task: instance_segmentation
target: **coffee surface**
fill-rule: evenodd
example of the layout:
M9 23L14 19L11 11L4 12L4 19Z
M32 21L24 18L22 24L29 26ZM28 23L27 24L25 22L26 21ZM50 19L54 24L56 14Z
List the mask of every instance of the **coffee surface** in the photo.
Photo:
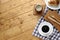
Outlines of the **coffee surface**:
M45 34L46 33L49 31L49 27L46 25L45 24L42 28L42 30Z

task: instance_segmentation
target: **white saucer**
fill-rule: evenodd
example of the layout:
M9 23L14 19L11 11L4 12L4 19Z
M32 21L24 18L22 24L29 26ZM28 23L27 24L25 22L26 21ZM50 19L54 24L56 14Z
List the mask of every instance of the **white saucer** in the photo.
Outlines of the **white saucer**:
M46 36L47 37L53 33L53 25L51 25L51 23L45 21L40 24L38 30L40 35L41 34L42 36ZM49 27L49 31L46 33L42 31L42 27L45 25L47 25Z
M56 10L60 9L60 2L59 5L55 7L48 5L48 1L51 1L49 0L44 0L48 8L49 7L51 9Z

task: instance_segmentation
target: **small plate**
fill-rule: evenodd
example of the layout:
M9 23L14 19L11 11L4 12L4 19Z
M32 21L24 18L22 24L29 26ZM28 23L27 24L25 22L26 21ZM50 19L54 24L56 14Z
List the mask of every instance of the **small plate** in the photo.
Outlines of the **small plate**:
M51 9L56 10L60 9L60 2L58 6L50 6L48 3L48 1L51 1L49 0L44 0L48 8L49 7Z

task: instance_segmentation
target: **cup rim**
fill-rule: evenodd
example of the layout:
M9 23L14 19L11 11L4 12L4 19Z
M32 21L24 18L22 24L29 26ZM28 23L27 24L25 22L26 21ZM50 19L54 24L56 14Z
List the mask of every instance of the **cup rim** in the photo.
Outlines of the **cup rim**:
M35 10L39 12L42 10L42 6L40 4L36 4L35 6ZM39 10L38 11L37 7L40 6Z

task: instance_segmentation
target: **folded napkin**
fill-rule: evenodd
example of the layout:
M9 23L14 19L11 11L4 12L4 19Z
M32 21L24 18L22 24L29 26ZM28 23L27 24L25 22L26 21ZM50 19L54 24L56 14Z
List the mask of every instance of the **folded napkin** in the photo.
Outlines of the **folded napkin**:
M49 37L41 36L43 35L39 34L38 30L40 23L45 22L43 21L47 21L43 18L45 17L43 15L39 20L32 34L33 35L37 37L42 38L44 40L60 40L60 33L54 26L53 28L53 32L50 36L49 34ZM46 6L44 13L45 16L48 11L49 10L50 10L54 11ZM59 12L58 13L60 16L60 9L59 9L55 11Z
M37 37L42 38L44 40L60 40L60 32L58 32L58 31L54 26L53 28L53 32L50 36L49 34L49 37L43 36L40 34L39 34L38 30L40 23L44 22L45 20L44 21L43 17L41 17L38 22L32 34L33 35Z

